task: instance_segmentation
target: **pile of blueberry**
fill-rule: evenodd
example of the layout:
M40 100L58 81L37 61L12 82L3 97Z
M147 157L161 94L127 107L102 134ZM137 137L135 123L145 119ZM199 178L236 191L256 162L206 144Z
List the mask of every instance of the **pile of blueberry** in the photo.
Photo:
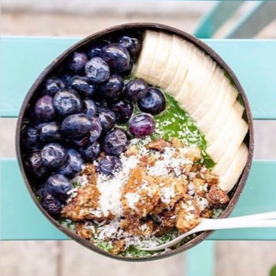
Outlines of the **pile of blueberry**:
M150 86L142 79L127 80L131 72L134 63L141 49L142 40L131 36L122 36L115 42L100 41L92 44L88 50L73 53L56 75L46 80L41 91L37 91L38 98L30 105L30 111L25 117L25 123L22 133L22 148L28 152L25 161L26 168L30 174L38 180L37 190L43 207L51 216L56 216L60 213L62 206L68 197L68 191L73 188L70 180L80 172L84 162L92 162L97 159L98 163L97 170L102 173L110 175L114 170L121 167L121 162L118 156L126 150L131 137L143 137L151 134L155 128L153 116L165 110L166 105L165 98L162 92L156 88Z

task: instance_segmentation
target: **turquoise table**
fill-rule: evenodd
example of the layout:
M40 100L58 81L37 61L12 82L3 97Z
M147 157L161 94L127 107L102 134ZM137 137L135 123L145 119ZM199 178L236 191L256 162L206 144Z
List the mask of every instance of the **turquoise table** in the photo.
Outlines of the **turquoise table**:
M236 73L249 99L255 120L276 120L276 79L275 75L276 53L276 40L270 40L261 41L255 40L207 40L205 42L215 49ZM0 40L2 44L1 55L1 90L2 94L1 105L1 118L16 118L23 99L31 85L40 73L53 59L79 39L54 38L4 37ZM68 239L64 234L55 229L52 225L35 206L27 192L18 168L17 161L13 159L1 159L1 180L2 184L1 201L1 210L2 240L64 240ZM276 182L275 177L276 161L254 160L250 175L240 199L232 216L244 215L276 210ZM254 229L252 230L226 230L216 231L208 240L276 240L276 229ZM205 276L214 274L209 264L213 264L213 244L207 241L188 252L188 275L199 275L198 266L192 263L200 256L204 256L205 262L200 266L200 271L205 271Z

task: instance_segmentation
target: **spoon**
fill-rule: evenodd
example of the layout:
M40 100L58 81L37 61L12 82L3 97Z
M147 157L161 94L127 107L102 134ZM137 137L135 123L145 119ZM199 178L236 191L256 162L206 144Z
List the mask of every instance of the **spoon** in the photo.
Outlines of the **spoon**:
M172 246L176 244L188 236L195 233L210 230L226 229L243 228L263 228L276 227L276 220L270 220L272 219L276 219L276 212L269 212L265 213L253 215L243 216L231 218L215 219L206 219L202 218L197 226L191 230L179 236L173 240L161 245L153 247L147 248L137 248L145 251L154 251L164 249Z

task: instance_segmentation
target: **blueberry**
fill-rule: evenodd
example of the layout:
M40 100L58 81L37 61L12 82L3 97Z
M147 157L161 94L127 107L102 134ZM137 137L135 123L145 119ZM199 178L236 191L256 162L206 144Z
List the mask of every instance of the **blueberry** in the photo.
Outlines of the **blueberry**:
M120 39L120 44L124 46L129 52L132 58L133 57L137 57L141 49L142 45L142 41L134 37L124 36Z
M108 104L106 100L105 102L105 99L102 99L98 101L95 101L95 106L96 104L97 109L104 108L108 108Z
M73 178L75 175L81 171L83 163L83 160L80 154L74 149L67 149L68 157L69 157L67 162L66 165L58 170L58 174L60 174L64 175L69 178Z
M99 84L104 82L107 81L110 76L110 69L108 65L102 58L98 57L94 57L86 63L85 68L85 73L92 83Z
M46 167L42 164L41 155L41 151L35 151L29 156L25 159L25 164L29 172L36 178L43 178L48 172L48 168Z
M23 133L23 138L22 140L25 147L29 149L36 148L39 144L39 138L37 128L32 127L28 127Z
M88 135L86 135L86 136L78 138L72 139L71 140L72 144L78 147L82 147L86 145L87 145L90 140L89 138L91 137Z
M72 89L66 89L68 90L63 90L56 93L53 101L54 107L57 113L62 117L66 117L66 116L80 112L81 108L81 101L80 97L77 92Z
M69 80L73 77L72 72L63 72L59 74L59 77L65 85L66 87L68 84Z
M68 193L73 187L69 179L63 175L61 174L54 174L47 179L45 186L46 190L52 195L62 200L66 200L67 197L68 199Z
M62 202L56 198L52 195L51 194L47 194L43 199L41 202L41 204L44 210L50 215L54 217L55 217L59 216L62 209Z
M128 82L125 87L125 94L127 99L131 101L135 101L139 100L145 96L148 92L148 86L146 82L142 79L135 79Z
M82 137L89 133L89 132L92 128L92 124L90 118L89 120L88 115L81 113L77 114L74 114L69 116L64 119L61 125L61 130L63 134L70 138L77 138Z
M95 160L99 156L101 148L100 149L100 144L97 142L93 142L84 147L82 147L79 149L81 154L86 161L91 162Z
M130 61L130 56L126 48L120 44L118 43L110 43L102 48L101 55L101 56L109 65L114 72L116 72L120 73L125 71L129 69Z
M129 122L129 130L131 134L138 138L144 137L149 135L153 132L155 128L155 124L153 119L151 115L145 114L141 113L143 114L139 114L132 117Z
M94 95L96 90L95 85L89 83L89 81L87 77L74 76L68 81L68 85L79 92L82 96L86 97L90 97Z
M53 102L53 98L47 95L45 95L38 100L35 105L34 114L39 121L45 122L53 120L55 117L55 110Z
M48 122L46 123L40 124L38 127L39 133L39 137L41 141L46 142L53 142L62 140L63 138L60 127L60 124L56 122Z
M98 159L97 171L99 171L99 172L107 175L111 175L117 172L122 169L122 164L121 160L118 157L114 156L108 155Z
M129 76L131 74L133 67L133 62L131 61L128 67L126 67L124 71L120 73L122 77L123 76Z
M129 102L122 100L117 102L116 102L111 105L111 109L115 112L116 116L117 122L121 124L127 122L131 116L133 112L133 104Z
M45 187L45 186L46 185L42 186L37 190L37 194L41 200L41 201L49 194Z
M102 126L100 121L99 118L95 117L90 117L92 118L89 118L91 122L90 138L89 138L91 143L92 142L93 142L97 140L100 136L102 132Z
M119 128L114 128L113 130L107 133L103 140L103 148L107 155L112 155L119 156L119 155L127 150L127 147L129 143L128 138L126 133L123 129Z
M131 47L133 43L131 38L128 36L123 36L120 40L120 44L121 44L127 49Z
M148 91L148 92L143 98L138 101L138 105L139 109L143 112L149 113L153 115L156 115L160 113L165 110L166 106L166 101L164 96L162 92L158 89L154 88L150 88Z
M90 59L94 57L99 57L102 49L107 43L108 42L102 41L98 41L100 42L96 42L91 48L91 49L88 50L87 54Z
M29 107L29 108L26 109L26 111L24 119L24 125L26 126L31 125L35 127L39 124L43 122L38 118L36 114L35 109L31 103ZM22 128L23 132L21 133L23 133L26 131L23 129Z
M85 53L78 52L74 52L70 57L68 62L68 66L70 70L77 74L82 74L84 71L85 64L87 63L88 59Z
M83 112L89 116L90 117L95 116L97 112L97 107L94 101L90 99L87 98L83 100Z
M111 110L107 108L100 108L98 111L98 117L101 123L103 130L106 132L112 129L114 126L116 122L116 114Z
M43 165L51 169L55 169L64 166L68 159L68 155L66 151L63 146L58 143L49 143L44 146L41 151L41 161Z
M65 88L65 85L62 80L54 77L47 80L44 85L44 94L48 95L53 97L58 91L60 91Z
M101 96L109 100L115 101L119 99L121 96L123 92L124 82L123 78L119 75L115 74L112 74L108 80L108 81L100 85L99 86L98 88L100 92Z

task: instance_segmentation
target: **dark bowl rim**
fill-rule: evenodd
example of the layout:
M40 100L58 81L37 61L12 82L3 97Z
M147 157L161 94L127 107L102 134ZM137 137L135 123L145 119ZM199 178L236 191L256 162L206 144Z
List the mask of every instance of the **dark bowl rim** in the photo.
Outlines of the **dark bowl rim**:
M24 182L34 202L40 210L48 219L48 220L67 236L84 246L102 255L110 257L114 259L125 261L134 261L138 262L161 259L187 250L204 240L215 231L207 231L200 234L183 245L178 248L161 254L137 258L118 256L107 252L94 245L90 242L80 237L61 225L55 220L42 208L35 195L27 178L22 160L20 140L23 117L29 102L34 93L42 83L57 67L67 56L77 49L96 39L106 35L110 35L111 33L129 29L139 29L143 30L150 29L158 31L162 31L171 34L175 34L189 41L202 50L207 54L228 73L232 81L242 97L244 104L249 127L247 144L249 152L246 164L241 176L235 186L236 188L230 201L220 218L224 218L230 215L237 203L245 184L249 174L253 157L254 144L253 121L251 111L247 97L237 77L227 64L215 51L202 41L190 34L176 28L162 24L149 22L139 22L135 23L127 23L113 26L97 32L84 38L67 49L43 70L31 87L25 97L20 110L16 127L16 154L22 176L23 176Z

